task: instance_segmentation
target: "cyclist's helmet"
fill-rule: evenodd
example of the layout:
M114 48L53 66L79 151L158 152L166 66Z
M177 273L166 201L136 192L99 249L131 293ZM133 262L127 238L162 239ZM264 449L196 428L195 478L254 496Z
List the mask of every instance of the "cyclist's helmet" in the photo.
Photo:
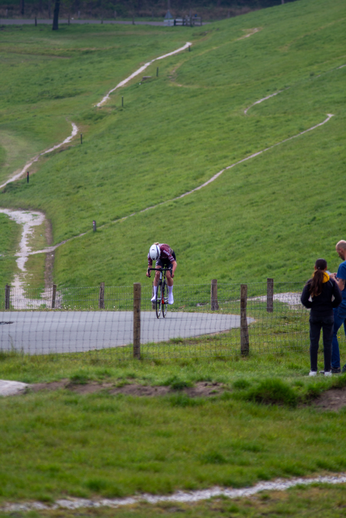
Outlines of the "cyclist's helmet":
M149 252L149 254L151 259L156 261L159 259L160 255L160 249L159 245L155 244L154 244L150 247Z

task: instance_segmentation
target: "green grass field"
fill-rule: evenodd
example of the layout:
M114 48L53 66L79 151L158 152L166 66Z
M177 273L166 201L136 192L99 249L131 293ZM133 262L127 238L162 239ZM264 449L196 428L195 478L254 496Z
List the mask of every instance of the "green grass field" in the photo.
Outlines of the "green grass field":
M79 394L67 389L50 392L30 393L23 396L4 398L1 402L2 427L0 485L0 502L38 500L51 502L60 496L93 497L117 497L140 493L168 494L178 489L190 490L215 486L242 487L278 477L291 477L345 471L346 459L342 440L345 412L322 411L309 404L321 393L331 387L342 388L346 382L345 375L329 379L320 376L314 380L306 376L308 358L299 351L289 350L280 354L252 355L246 359L204 361L193 360L158 362L130 362L116 366L81 355L73 360L59 356L32 359L11 354L1 354L1 377L20 379L30 382L68 378L76 385L90 381L108 383L108 387L134 383L150 386L172 386L172 394L159 397L134 397L109 394L108 389L88 394ZM208 398L190 398L181 390L202 381L224 384L224 393Z
M54 32L48 27L2 27L0 33L1 65L0 92L0 183L40 152L68 137L73 121L83 135L62 149L43 157L32 167L29 185L24 179L8 185L0 194L0 207L44 210L52 226L54 244L87 231L87 235L64 244L55 254L54 280L60 288L105 285L128 285L145 280L146 252L153 241L168 242L176 251L179 264L175 281L182 288L196 279L206 287L213 277L221 283L264 283L269 276L276 281L302 283L310 276L316 257L325 256L332 271L340 263L333 246L344 236L343 186L345 158L345 50L344 21L346 12L344 1L302 0L194 29L108 26L64 26ZM106 390L92 394L77 394L69 390L33 393L1 399L0 503L37 500L51 502L60 497L118 497L146 491L157 494L219 486L243 487L264 480L346 471L346 457L344 445L345 408L337 412L317 410L311 403L315 397L332 387L342 389L346 376L310 379L307 347L288 342L288 347L262 349L281 330L265 329L260 346L244 359L238 353L227 359L154 359L144 350L145 361L119 362L118 354L30 357L12 352L0 354L0 377L29 383L67 379L80 384L90 381L118 385L134 382L151 386L168 385L177 390L161 399L110 395ZM120 510L101 509L15 513L19 517L68 516L202 516L343 516L346 488L319 486L235 501L220 499L194 505L138 505ZM17 226L0 213L0 282L9 283L16 269L14 254L20 236ZM189 42L193 43L191 50L152 64L144 73L152 78L143 82L140 77L111 96L110 101L100 109L94 107L108 91L144 63ZM225 384L224 394L207 398L189 398L179 388L203 381ZM43 288L43 257L29 259L30 288ZM216 181L182 199L173 199L197 187L223 169L271 146L276 146L225 171ZM214 347L219 336L206 342L172 341L172 348ZM329 113L334 115L326 124L284 143L279 143L324 121ZM43 247L43 230L37 230L32 239L37 248ZM307 324L290 315L292 324L307 331ZM277 92L276 96L243 111L262 98ZM92 233L92 220L96 219L99 231ZM345 357L344 340L340 352Z
M345 110L344 106L345 62L343 22L345 11L343 2L335 1L332 6L316 0L297 2L198 28L106 27L64 27L55 34L47 27L6 27L2 32L2 65L6 71L2 78L1 114L2 156L7 155L0 174L3 179L20 164L13 142L19 140L21 163L52 144L63 140L71 132L69 120L77 123L83 135L83 146L78 138L62 152L58 151L41 159L29 186L23 181L10 184L0 196L1 206L38 208L45 211L52 224L54 244L86 231L87 235L63 246L56 253L54 279L59 285L72 286L96 285L102 281L109 285L126 285L143 279L147 249L153 241L169 242L176 250L179 266L176 282L186 284L191 276L191 268L204 283L215 277L224 281L264 280L269 276L279 280L306 281L316 257L325 256L334 271L339 261L334 251L335 242L343 237L343 199L340 185L344 167ZM100 109L94 107L104 94L146 61L183 45L187 40L193 43L192 50L153 64L144 74L153 76L146 82L137 79L111 96L111 100ZM232 168L207 187L180 200L171 200L202 184L223 168L324 121L328 112L334 115L328 123ZM245 116L243 111L259 99L279 91L278 95L252 107ZM91 232L93 218L100 228L96 235ZM161 203L165 204L143 213L139 211ZM134 213L132 217L117 223L113 222Z

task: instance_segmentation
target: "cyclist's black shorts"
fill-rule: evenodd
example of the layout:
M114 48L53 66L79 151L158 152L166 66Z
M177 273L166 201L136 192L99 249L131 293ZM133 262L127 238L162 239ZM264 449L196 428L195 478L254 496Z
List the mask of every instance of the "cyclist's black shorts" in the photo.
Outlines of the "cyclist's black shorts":
M160 258L156 261L156 267L171 268L173 267L173 265L168 259L164 259ZM176 256L174 251L172 251L172 255L175 261L176 261Z

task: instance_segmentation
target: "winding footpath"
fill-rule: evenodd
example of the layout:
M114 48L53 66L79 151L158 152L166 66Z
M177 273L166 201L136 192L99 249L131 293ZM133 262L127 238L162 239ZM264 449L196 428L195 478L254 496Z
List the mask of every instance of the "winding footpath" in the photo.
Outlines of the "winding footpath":
M153 505L164 502L183 503L196 503L200 501L218 497L225 497L231 499L250 497L264 491L283 491L296 486L306 486L317 483L332 485L346 483L346 473L341 473L328 476L322 476L311 478L293 478L289 480L277 479L271 482L261 482L252 487L237 489L215 487L210 489L193 491L189 492L181 491L165 496L158 496L149 494L145 494L119 499L98 499L91 500L80 498L72 498L60 499L50 505L44 504L40 502L32 502L17 504L6 504L0 508L0 511L9 513L64 509L74 510L82 508L95 508L106 507L117 508L138 503L145 502Z
M72 141L73 138L77 135L78 131L78 127L74 123L70 123L72 124L72 132L70 136L66 138L63 142L52 147L44 151L29 161L19 173L15 174L9 179L4 183L0 185L0 189L4 188L8 184L17 180L26 174L28 170L34 163L38 161L40 157L53 151Z
M30 299L25 296L24 281L24 276L26 272L25 265L31 252L29 244L29 239L35 226L41 225L45 220L45 216L43 212L26 211L15 209L8 209L0 208L0 213L3 213L18 224L22 226L22 231L19 249L16 254L18 258L16 261L20 273L14 275L14 278L11 284L12 290L12 294L14 293L15 297L11 296L11 302L15 309L21 309L39 307L42 303L42 299ZM15 174L8 180L0 186L0 190L8 184L17 180L26 174L32 164L38 161L40 157L53 151L72 141L78 132L78 127L72 122L72 132L70 136L66 138L63 142L50 148L36 156L28 162L20 172ZM46 297L43 293L43 299ZM18 300L21 301L18 306Z

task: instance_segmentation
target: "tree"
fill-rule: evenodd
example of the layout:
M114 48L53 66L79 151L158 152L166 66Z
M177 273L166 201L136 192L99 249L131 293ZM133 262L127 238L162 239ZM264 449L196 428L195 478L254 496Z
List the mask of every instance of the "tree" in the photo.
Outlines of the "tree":
M58 30L59 8L60 10L60 0L55 0L55 3L53 17L53 21L52 30Z

